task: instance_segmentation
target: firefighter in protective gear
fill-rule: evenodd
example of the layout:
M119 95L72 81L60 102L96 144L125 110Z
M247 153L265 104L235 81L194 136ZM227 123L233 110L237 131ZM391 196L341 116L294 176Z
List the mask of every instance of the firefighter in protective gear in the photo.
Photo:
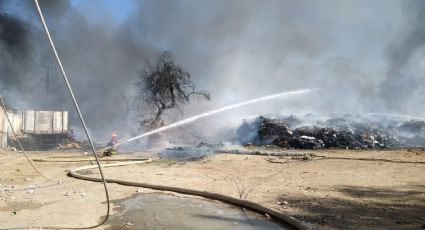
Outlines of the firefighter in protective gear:
M118 137L116 132L113 132L111 136L111 138L107 144L107 146L106 146L108 149L104 151L103 155L106 156L112 156L117 154L117 151Z

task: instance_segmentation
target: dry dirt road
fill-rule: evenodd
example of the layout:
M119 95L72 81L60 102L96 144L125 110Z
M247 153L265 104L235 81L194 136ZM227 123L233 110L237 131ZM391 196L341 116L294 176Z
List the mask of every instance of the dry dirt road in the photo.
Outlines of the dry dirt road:
M215 154L198 161L180 162L169 160L160 160L149 163L122 167L106 168L105 173L108 178L114 178L209 191L247 199L291 215L307 223L315 229L425 229L425 150L416 149L412 150L371 151L337 150L303 152L326 157L306 160L252 155ZM37 168L52 181L47 181L34 172L21 153L2 151L0 155L0 228L52 226L67 227L82 227L97 224L106 212L105 198L101 184L66 177L66 169L90 164L90 162L34 162ZM138 194L138 188L109 184L110 196L113 202L112 216L120 210L117 201ZM77 157L83 154L76 152L50 152L29 152L31 158L58 156L63 157ZM116 158L147 156L144 152L130 155L123 154ZM155 191L144 188L140 193L150 193ZM85 173L94 175L98 175L95 170Z

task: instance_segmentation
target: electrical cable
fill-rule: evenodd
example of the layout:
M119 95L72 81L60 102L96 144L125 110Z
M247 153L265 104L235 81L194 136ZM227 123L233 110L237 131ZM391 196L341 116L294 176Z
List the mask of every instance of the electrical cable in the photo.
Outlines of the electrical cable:
M10 120L9 115L8 117L6 106L4 101L2 95L0 95L0 99L3 110L9 125L13 135L19 146L19 147L21 150L26 159L31 166L40 176L49 181L53 181L52 180L48 178L37 169L31 161L24 149L15 132L13 125Z
M38 0L34 0L35 5L39 16L54 54L58 65L61 71L62 76L65 83L68 91L71 97L76 110L83 128L88 140L91 147L92 152L95 158L103 184L106 198L107 207L107 211L105 216L103 220L98 224L89 227L73 228L71 229L87 229L94 228L98 227L102 225L109 219L110 213L110 202L108 190L107 185L103 171L95 148L92 140L89 133L83 117L81 112L77 101L75 97L71 86L69 82L63 66L56 49L51 36L47 25L40 7Z
M77 159L65 159L63 160L59 158L61 157L53 157L55 158L50 157L48 158L39 158L33 159L33 161L40 162L63 162L61 163L70 162L87 162L87 161L91 162L93 160L91 159L85 159L81 158ZM140 161L140 158L117 158L107 159L103 158L99 160L103 162L109 162L126 161L126 162L133 161Z

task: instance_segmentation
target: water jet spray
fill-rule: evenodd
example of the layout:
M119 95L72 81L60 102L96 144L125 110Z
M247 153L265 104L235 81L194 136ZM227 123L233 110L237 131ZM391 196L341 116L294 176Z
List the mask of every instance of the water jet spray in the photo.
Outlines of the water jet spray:
M177 127L193 122L199 119L213 115L222 112L240 107L251 104L264 101L280 98L284 98L290 96L300 95L312 92L313 91L318 90L318 87L313 89L304 89L292 91L285 92L266 96L230 105L217 109L205 112L199 115L193 116L180 121L174 123L142 134L129 139L125 141L119 143L118 146L145 137L164 131ZM112 147L108 147L98 151L100 152L106 150Z

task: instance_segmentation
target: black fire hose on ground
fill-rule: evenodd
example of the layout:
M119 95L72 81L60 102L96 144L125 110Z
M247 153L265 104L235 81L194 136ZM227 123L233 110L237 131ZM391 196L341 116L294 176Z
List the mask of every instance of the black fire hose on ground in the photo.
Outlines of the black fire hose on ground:
M312 229L300 221L293 217L258 204L250 201L236 198L220 194L176 187L151 184L115 179L106 178L106 183L114 183L122 185L127 186L141 187L151 189L165 191L169 191L182 194L198 196L210 199L219 201L248 209L255 212L263 214L267 214L278 221L288 226L285 227L291 227L298 230L308 230ZM90 165L77 168L69 171L68 176L84 180L96 182L102 182L102 178L93 177L85 175L79 174L78 171L92 169L99 167L96 165ZM140 161L119 163L102 165L103 168L109 167L129 165L134 164L151 162L151 159L138 160Z
M96 160L91 158L89 159L73 157L72 158L70 157L67 159L60 159L63 157L49 157L47 158L38 158L32 159L32 161L39 162L57 162L61 163L74 162L86 162L90 161L92 162ZM100 158L99 161L104 162L111 162L124 161L126 162L141 161L141 158L111 158L113 159L107 158Z

